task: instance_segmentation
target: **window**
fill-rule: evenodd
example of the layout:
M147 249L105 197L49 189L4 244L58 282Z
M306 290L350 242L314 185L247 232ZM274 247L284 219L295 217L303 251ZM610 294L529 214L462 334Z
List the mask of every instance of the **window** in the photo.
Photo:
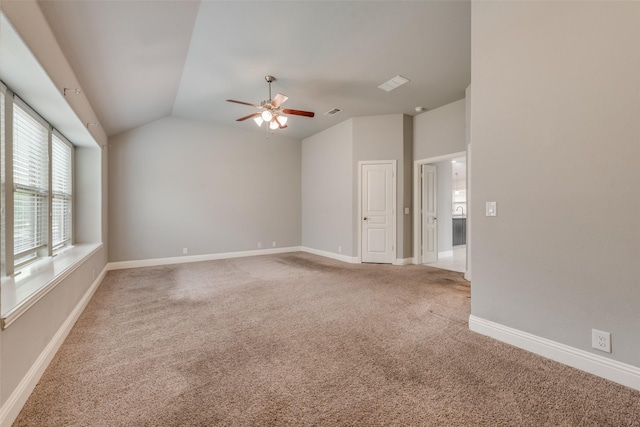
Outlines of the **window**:
M14 237L14 261L17 266L38 257L38 250L46 248L47 242L49 173L48 168L49 161L48 148L49 129L25 109L27 108L14 101L13 116L13 186L14 190L13 203L14 223L13 227Z
M2 121L2 204L2 232L3 274L12 275L19 268L39 258L54 255L57 250L72 244L73 166L73 145L27 105L17 98L8 88L3 87L0 116Z
M68 244L71 242L72 222L72 159L73 149L71 144L56 133L54 133L52 140L52 219L51 227L52 231L52 249L55 250Z

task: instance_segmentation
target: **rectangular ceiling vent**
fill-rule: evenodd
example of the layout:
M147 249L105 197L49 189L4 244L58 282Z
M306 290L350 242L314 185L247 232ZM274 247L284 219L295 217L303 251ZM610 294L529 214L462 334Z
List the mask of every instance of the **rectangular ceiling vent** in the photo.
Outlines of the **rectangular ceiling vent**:
M334 108L324 113L324 115L331 116L333 116L338 114L343 110L336 108Z
M378 86L378 88L383 90L387 92L390 92L395 89L409 82L409 80L399 75Z

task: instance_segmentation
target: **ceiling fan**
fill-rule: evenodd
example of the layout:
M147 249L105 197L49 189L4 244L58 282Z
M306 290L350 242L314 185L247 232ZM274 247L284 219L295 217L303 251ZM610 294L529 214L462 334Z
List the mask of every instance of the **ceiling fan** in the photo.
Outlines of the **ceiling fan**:
M277 79L269 74L265 78L269 85L269 99L261 102L260 105L231 99L226 100L229 102L251 106L260 110L259 112L253 113L235 120L242 121L253 118L257 125L260 126L264 123L268 123L271 129L283 129L287 127L286 123L288 118L284 115L295 115L307 117L314 117L314 112L282 108L281 105L289 98L285 95L278 93L272 100L271 93L271 83Z

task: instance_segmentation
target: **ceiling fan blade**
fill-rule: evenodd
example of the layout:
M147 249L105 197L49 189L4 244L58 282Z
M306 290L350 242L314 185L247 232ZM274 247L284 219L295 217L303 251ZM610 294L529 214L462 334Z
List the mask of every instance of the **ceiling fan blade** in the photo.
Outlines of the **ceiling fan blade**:
M308 117L314 117L316 113L306 111L290 109L284 109L283 108L282 113L287 114L303 116Z
M252 106L258 108L260 108L260 106L252 103L245 102L229 99L228 98L227 102L230 102L245 105Z
M280 117L276 116L274 118L277 123L278 124L280 129L283 129L289 127L285 124L283 125L280 121Z
M235 121L242 121L259 116L262 114L259 112L256 113L250 114L246 116L240 118Z
M287 101L288 97L286 95L279 93L278 93L271 102L271 105L276 108L277 108L286 101Z

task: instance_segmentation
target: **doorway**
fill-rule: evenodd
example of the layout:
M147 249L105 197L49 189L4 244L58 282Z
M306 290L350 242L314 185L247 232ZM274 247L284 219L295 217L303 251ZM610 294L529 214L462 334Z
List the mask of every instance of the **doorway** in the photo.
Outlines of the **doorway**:
M422 164L420 173L421 179L421 200L422 224L420 262L422 264L438 262L438 169L436 165L432 164Z
M467 249L466 245L467 231L466 170L466 152L462 152L438 157L426 159L414 162L414 245L415 263L466 273L467 269Z
M359 247L360 261L366 263L393 263L396 257L396 217L395 213L396 197L395 191L396 185L396 161L364 161L359 163L359 216L360 220L359 235Z

